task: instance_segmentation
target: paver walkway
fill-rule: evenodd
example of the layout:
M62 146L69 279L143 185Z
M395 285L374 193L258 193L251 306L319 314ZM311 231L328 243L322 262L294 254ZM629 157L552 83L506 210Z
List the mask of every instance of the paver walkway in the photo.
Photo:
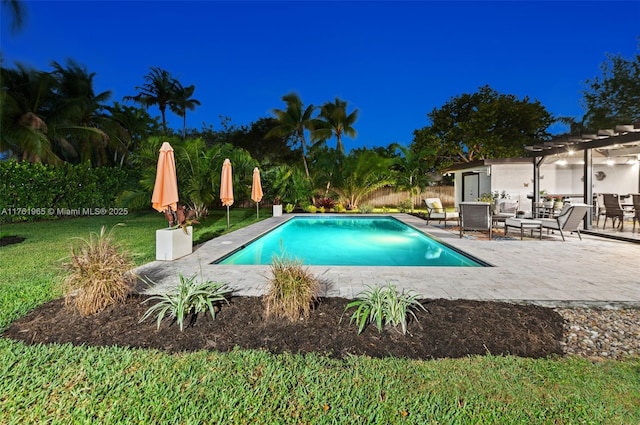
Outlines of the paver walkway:
M392 214L398 219L452 246L490 263L494 267L382 267L308 266L309 270L324 283L324 296L355 298L367 285L394 284L400 289L414 290L426 298L493 300L527 303L549 306L591 306L612 307L627 306L640 307L640 244L622 242L584 235L581 242L577 235L565 235L567 241L563 243L559 235L538 239L512 240L479 240L463 237L434 225L427 226L422 219L406 214ZM235 295L261 295L265 290L267 280L270 275L270 266L215 265L211 262L238 248L291 217L292 216L273 217L206 242L190 255L174 261L154 261L136 269L137 275L149 277L158 284L147 289L145 293L160 293L175 287L180 273L188 277L197 273L203 278L227 283L236 290Z

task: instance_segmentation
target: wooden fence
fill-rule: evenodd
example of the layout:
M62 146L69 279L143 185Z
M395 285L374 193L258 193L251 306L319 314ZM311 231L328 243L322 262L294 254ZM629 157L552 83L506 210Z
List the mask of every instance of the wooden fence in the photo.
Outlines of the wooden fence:
M381 188L360 200L360 205L368 204L377 207L396 207L399 203L408 199L412 200L414 207L419 208L424 207L423 198L440 198L444 206L453 206L455 202L454 191L454 186L431 186L418 195L412 195L407 191L397 191L392 188Z
M420 194L413 196L407 191L397 191L389 187L381 188L365 197L359 202L359 205L370 205L374 207L397 207L399 203L409 199L413 200L414 208L424 208L423 198L435 197L440 198L444 206L454 206L454 186L431 186ZM255 202L248 200L238 200L235 205L242 207L255 207ZM271 200L265 198L259 206L271 208Z

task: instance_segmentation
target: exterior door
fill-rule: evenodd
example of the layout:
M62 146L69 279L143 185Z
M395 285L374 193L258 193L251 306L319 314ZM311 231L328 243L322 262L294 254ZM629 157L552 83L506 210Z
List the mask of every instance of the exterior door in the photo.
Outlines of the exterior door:
M471 202L476 201L476 199L480 197L480 182L479 173L464 173L462 177L463 177L462 193L462 202Z

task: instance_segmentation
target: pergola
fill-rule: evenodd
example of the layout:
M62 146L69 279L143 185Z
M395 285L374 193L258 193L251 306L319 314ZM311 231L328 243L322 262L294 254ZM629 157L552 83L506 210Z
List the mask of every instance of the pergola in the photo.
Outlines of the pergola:
M640 161L640 120L632 124L618 125L613 129L606 129L600 130L595 134L583 134L579 136L562 136L541 144L526 146L527 156L533 159L533 202L539 202L540 178L540 166L551 159L567 162L583 163L583 189L584 203L593 204L593 173L592 168L594 163L602 163L614 161ZM592 217L593 211L589 211L588 220L584 223L587 229L591 228ZM640 192L640 171L638 177L638 192ZM582 150L582 160L578 153Z

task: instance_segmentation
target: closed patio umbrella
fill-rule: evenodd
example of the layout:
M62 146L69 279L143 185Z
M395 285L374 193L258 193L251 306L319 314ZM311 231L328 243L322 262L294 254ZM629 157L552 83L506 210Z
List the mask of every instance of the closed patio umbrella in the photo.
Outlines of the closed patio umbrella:
M252 186L251 199L256 202L256 213L258 219L259 217L259 203L263 196L263 191L261 185L260 174L259 170L256 166L253 171L253 179Z
M222 202L222 205L227 207L227 228L231 227L230 226L229 221L229 206L233 205L234 199L233 192L232 171L232 167L231 163L229 159L225 159L222 168L221 177L220 198Z
M165 212L165 216L172 217L177 208L178 198L177 178L173 148L168 142L164 142L160 149L157 167L157 171L152 198L152 207L160 212ZM171 220L168 225L171 226Z

